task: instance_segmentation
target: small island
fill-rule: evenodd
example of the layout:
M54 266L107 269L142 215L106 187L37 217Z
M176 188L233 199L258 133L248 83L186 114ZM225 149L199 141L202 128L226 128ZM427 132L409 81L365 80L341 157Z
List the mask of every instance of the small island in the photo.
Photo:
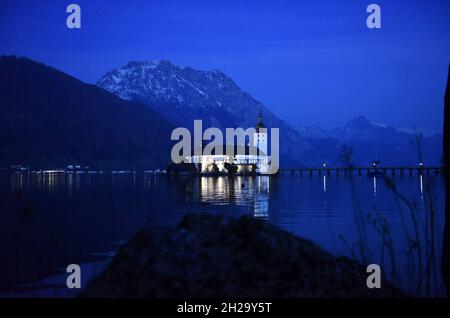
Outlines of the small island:
M270 157L268 154L268 134L267 129L262 120L262 114L259 114L257 123L252 137L250 143L246 144L226 145L220 147L223 153L216 153L216 148L212 149L211 154L204 154L203 149L200 150L201 155L195 155L187 156L183 162L178 164L170 163L167 167L167 173L171 175L188 175L192 174L207 175L250 175L254 174L263 175L269 173Z

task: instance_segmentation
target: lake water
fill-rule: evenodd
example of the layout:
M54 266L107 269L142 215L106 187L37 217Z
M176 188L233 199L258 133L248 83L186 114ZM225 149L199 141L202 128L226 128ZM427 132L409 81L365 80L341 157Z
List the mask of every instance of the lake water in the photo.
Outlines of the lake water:
M365 264L374 263L380 264L384 274L407 292L429 296L443 295L439 270L444 211L444 179L440 176L396 176L389 187L384 179L365 176L295 176L179 177L155 176L141 173L115 174L24 173L20 174L0 174L0 259L0 295L7 296L70 296L74 293L64 288L66 266L71 263L82 264L83 281L102 270L116 249L143 227L153 224L175 224L187 213L210 212L235 216L246 214L263 219L281 228L312 241L334 254L355 257Z

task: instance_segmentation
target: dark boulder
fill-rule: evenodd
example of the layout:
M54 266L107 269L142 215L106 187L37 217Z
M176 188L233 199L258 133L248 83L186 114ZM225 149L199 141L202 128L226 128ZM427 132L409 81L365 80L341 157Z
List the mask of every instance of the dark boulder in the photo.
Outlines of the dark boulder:
M266 222L246 215L237 219L217 215L199 214L187 215L175 228L150 228L142 231L120 249L108 268L90 283L82 293L82 297L328 297L380 297L399 296L398 292L383 280L381 289L367 289L366 284L367 275L365 267L344 257L336 257L320 248L310 241L297 237Z

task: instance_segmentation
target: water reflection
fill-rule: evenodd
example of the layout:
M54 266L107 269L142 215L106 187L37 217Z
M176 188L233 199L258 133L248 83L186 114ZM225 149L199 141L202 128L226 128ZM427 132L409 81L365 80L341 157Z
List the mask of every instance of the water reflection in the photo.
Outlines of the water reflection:
M67 178L66 187L67 188L66 195L68 197L72 197L73 193L73 187L74 179L73 174L68 174Z
M254 200L254 208L253 213L254 217L263 219L268 220L269 216L269 204L270 182L270 177L266 176L257 176L257 181L258 185Z
M198 178L200 191L192 191L190 183L186 187L186 193L191 193L194 197L198 194L198 201L208 204L212 204L218 206L231 204L237 206L252 207L252 213L256 218L268 219L269 213L269 202L270 184L271 178L267 176L255 176L245 177L241 176L231 177L205 177Z
M64 174L59 175L58 173L18 173L10 175L11 183L11 192L22 192L27 191L33 189L39 189L49 193L54 192L61 187L65 176Z
M436 233L435 250L440 251L439 247L443 210L443 182L440 176L405 176L395 178L396 189L412 204L406 207L386 185L383 178L361 176L351 179L345 176L295 177L244 176L228 177L170 177L130 173L116 174L107 173L94 175L73 173L24 173L4 176L0 181L2 187L0 206L6 216L0 226L0 237L6 246L0 253L0 258L10 260L6 265L6 273L16 273L11 277L0 277L0 286L17 281L31 281L35 276L16 272L18 263L28 270L40 255L53 264L44 264L38 272L48 273L49 268L57 270L68 261L78 260L85 261L90 253L108 250L110 242L127 239L147 224L175 224L187 213L206 212L233 215L251 214L314 242L335 254L349 254L349 247L358 245L359 233L363 229L367 234L370 252L376 263L383 254L379 232L367 219L369 213L389 230L400 268L408 268L409 264L404 252L412 243L404 236L413 232L408 207L414 208L420 229L427 229L427 233ZM433 182L435 191L429 195L429 188ZM355 205L359 216L359 222L355 221ZM34 213L16 213L20 210Z

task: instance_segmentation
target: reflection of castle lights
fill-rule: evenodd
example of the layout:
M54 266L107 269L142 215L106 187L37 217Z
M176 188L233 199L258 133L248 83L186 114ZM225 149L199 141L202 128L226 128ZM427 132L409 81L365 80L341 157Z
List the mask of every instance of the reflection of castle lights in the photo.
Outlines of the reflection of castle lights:
M218 178L217 181L217 186L215 188L219 190L225 189L226 190L224 183L224 179L222 178Z
M257 177L258 181L258 192L262 192L269 193L270 187L270 178L267 176L259 176Z
M269 200L270 178L267 176L258 176L257 179L258 184L257 185L257 192L253 193L254 197L254 205L253 214L255 218L259 218L261 219L268 220Z
M207 201L209 197L208 195L209 179L208 177L203 177L200 179L201 195L202 199Z
M268 199L269 198L265 197L266 198L259 196L255 198L254 205L254 212L253 214L255 218L263 219L267 220L269 216L268 213Z
M254 217L268 220L269 214L269 200L270 176L245 176L236 176L232 178L224 177L213 177L201 176L199 186L200 192L199 201L208 203L214 206L226 205L245 206L249 207L247 211L252 213Z

